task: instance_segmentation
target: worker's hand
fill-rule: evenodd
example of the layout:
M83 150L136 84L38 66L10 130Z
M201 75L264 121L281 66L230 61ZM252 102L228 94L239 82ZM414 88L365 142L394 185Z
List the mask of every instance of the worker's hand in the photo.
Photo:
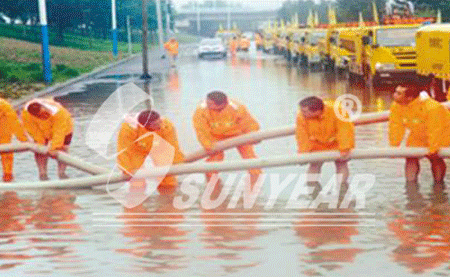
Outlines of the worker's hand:
M210 143L210 144L204 146L204 148L207 153L211 153L212 151L213 148L214 150L215 145L214 143Z
M347 161L349 159L350 151L348 150L344 150L346 151L340 151L341 156L339 160L342 161Z
M49 149L48 154L51 158L56 159L58 155L58 150L50 150Z

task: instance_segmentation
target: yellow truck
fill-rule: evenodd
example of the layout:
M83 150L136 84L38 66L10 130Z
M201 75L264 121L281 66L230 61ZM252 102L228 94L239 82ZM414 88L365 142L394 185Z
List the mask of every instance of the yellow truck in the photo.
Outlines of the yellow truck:
M430 84L429 91L436 100L441 101L446 101L448 98L448 92L450 77L450 24L431 24L420 28L416 33L417 53L417 75L427 79L424 82Z
M304 54L304 47L305 35L306 29L296 29L292 34L292 44L291 55L293 59L294 62L296 63L301 60L301 58Z
M325 42L320 51L321 53L322 62L325 68L329 70L333 70L338 73L342 73L348 69L348 65L350 60L355 57L356 43L356 34L352 27L342 27L340 28L330 28L327 33L327 37Z
M416 59L417 59L416 52L415 35L420 25L416 24L413 25L388 25L365 27L355 28L353 41L355 49L355 57L349 61L349 72L350 80L353 80L352 76L362 77L368 86L373 86L385 81L391 81L414 77L417 68Z
M320 41L326 38L327 30L325 29L319 29L313 28L309 29L305 32L304 43L304 49L303 64L311 67L316 66L321 66L321 59L319 51L319 41Z
M274 47L274 38L275 34L273 30L271 29L267 29L269 30L264 30L263 35L263 52L268 53L273 53Z

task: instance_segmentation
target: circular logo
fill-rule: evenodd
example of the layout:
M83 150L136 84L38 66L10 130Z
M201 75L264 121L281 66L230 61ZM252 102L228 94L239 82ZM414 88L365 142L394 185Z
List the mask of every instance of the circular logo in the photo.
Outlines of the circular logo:
M336 100L334 104L334 111L336 115L341 121L348 122L353 122L361 116L362 112L362 104L358 97L350 94L346 94L339 96Z

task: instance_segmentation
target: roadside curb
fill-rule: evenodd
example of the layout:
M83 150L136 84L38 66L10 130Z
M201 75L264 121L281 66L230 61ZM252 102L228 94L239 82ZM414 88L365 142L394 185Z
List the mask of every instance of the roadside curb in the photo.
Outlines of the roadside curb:
M36 92L33 94L11 102L12 105L17 108L18 107L35 98L37 98L52 94L69 86L86 79L101 73L115 67L141 56L141 52L137 54L134 54L128 57L112 63L99 67L90 72L86 73L62 83L57 84L52 86Z

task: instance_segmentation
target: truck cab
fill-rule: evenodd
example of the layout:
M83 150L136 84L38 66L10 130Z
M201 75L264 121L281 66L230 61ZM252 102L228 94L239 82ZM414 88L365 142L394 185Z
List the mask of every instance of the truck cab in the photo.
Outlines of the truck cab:
M417 59L416 48L415 35L420 25L386 25L360 28L356 31L357 45L356 58L353 63L349 68L351 73L361 76L370 85L375 85L382 81L414 77L417 66L416 59Z
M305 61L307 65L312 66L316 65L320 65L321 61L321 57L319 51L319 43L320 41L325 39L326 38L327 30L325 29L309 29L305 34L304 51L306 60Z
M423 80L428 84L430 84L428 90L437 101L448 101L448 92L450 80L450 24L432 24L419 28L416 34L417 52L417 75L427 80Z

